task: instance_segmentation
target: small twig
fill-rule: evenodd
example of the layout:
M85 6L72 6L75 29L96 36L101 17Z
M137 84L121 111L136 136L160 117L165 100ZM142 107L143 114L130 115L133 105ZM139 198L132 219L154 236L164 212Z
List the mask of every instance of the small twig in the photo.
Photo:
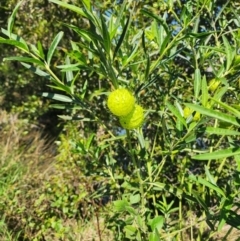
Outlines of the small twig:
M98 212L96 212L97 224L97 232L98 230L99 241L102 241L100 228L99 219Z

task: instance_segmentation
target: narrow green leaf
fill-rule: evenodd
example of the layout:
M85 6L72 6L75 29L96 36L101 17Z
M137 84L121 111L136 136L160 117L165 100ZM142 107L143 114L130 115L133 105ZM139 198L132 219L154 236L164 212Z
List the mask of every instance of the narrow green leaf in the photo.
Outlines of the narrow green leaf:
M182 108L182 107L178 101L175 101L174 103L178 111L181 115L182 116L184 116L184 112Z
M236 147L232 148L217 151L210 153L206 153L197 155L192 157L192 159L199 160L217 160L233 156L238 155L240 154L240 148L234 148Z
M159 54L162 55L166 48L170 40L171 36L172 36L170 32L168 33L167 34L167 35L163 37L163 39L160 50Z
M185 143L197 142L196 141L197 137L195 132L191 131L188 131L188 133L185 137L184 139Z
M71 90L71 93L74 93L74 89L75 85L74 87L75 82L79 77L80 76L80 72L78 72L74 77L71 82L70 86Z
M226 224L226 220L225 219L221 217L221 219L219 219L219 223L217 227L217 231L220 232L225 225Z
M216 91L213 98L218 100L219 98L219 101L228 90L229 86L227 85L222 87L217 91Z
M212 185L217 185L214 177L210 172L207 166L205 164L205 167L204 165L205 173L210 183L214 184Z
M101 32L101 21L99 16L96 11L88 10L90 9L86 8L84 9L84 13L87 19L89 20L90 24L90 31L91 31L98 32L98 31ZM97 31L95 29L96 27L97 29Z
M213 184L209 182L205 179L204 179L199 176L191 175L190 174L189 179L193 181L201 184L211 189L212 190L216 191L217 193L226 198L225 194L220 188Z
M146 15L158 21L164 28L166 33L168 34L170 32L167 24L164 20L157 15L153 13L146 9L142 9L141 12Z
M218 119L237 126L240 126L240 119L227 114L221 113L221 112L210 109L208 109L204 107L198 105L186 103L185 105L196 111L202 113L200 114L206 115L210 117Z
M71 67L70 69L66 68L67 69L66 74L66 80L68 85L70 85L70 84L73 79L73 73ZM68 55L65 60L66 67L67 66L72 65L70 61L70 59Z
M196 38L200 38L198 39L203 38L209 37L209 35L216 33L218 32L216 31L210 31L208 32L196 33L190 32L192 33L187 33L187 36L195 37ZM200 46L203 47L207 47L205 46ZM212 47L211 49L213 49Z
M42 45L40 41L38 41L37 44L38 51L41 58L44 59L45 59L45 57Z
M14 57L8 57L4 58L4 62L5 60L10 61L15 61L26 62L36 64L40 66L44 66L44 62L43 64L40 60L28 57L16 57L12 56Z
M56 86L53 86L49 85L50 87L60 90L64 91L69 94L71 94L71 91L69 87L67 86L66 86L59 81L54 79L55 78L51 78L51 76L47 73L38 68L34 67L36 66L31 65L21 62L20 62L23 66L31 71L36 74L40 76L48 79L52 81Z
M51 80L55 85L49 85L51 84L47 85L47 86L53 89L54 89L58 90L63 91L71 95L72 93L71 89L69 89L71 88L67 86L58 81L53 78L50 78Z
M26 68L38 75L44 77L48 79L50 79L50 75L47 73L43 71L38 68L37 68L32 65L31 65L21 62L22 65Z
M83 3L86 8L90 11L91 9L91 4L90 0L82 0Z
M154 37L160 49L163 40L164 38L164 29L162 25L159 26L159 22L154 19L154 20L151 27L152 29L153 34L154 32Z
M20 36L13 33L12 32L10 36L8 32L8 31L2 28L1 29L2 33L9 37L10 40L14 40L18 42L21 42L24 46L24 51L25 49L28 53L29 49L28 46L25 40Z
M15 17L20 6L23 2L24 1L19 1L21 2L18 2L13 11L9 19L8 20L8 33L9 37L11 36L14 23Z
M146 149L146 142L143 135L142 136L142 132L138 131L136 134L139 142L142 150L145 149Z
M62 67L61 72L65 72L72 71L73 72L74 71L78 71L81 69L79 67L72 65L68 66L63 67L62 65ZM61 66L58 66L58 68L61 68Z
M196 128L198 124L198 122L194 122L196 121L192 122L191 122L188 127L188 132L190 132Z
M114 49L113 60L116 57L119 50L126 36L126 34L128 31L130 24L131 16L129 16L124 26L123 30L116 46L115 51Z
M195 202L201 205L207 214L209 211L208 211L209 209L207 205L206 206L206 201L202 198L200 193L194 190L192 190L191 192L192 196L191 194L190 198L188 197L186 198L189 198L190 200ZM192 197L193 195L193 199Z
M199 32L199 27L200 17L199 16L195 18L194 27L193 25L192 33L195 34L197 35L195 36L199 36L198 30Z
M126 6L128 2L128 0L124 0L122 4L121 2L121 8L119 12L118 13L117 18L115 24L117 26L119 26L120 22L124 19L125 14Z
M101 14L101 21L102 29L102 33L103 45L106 52L108 56L110 56L111 42L110 37L107 26L106 25L104 17Z
M58 117L64 120L74 120L78 121L79 120L83 121L86 119L83 117L75 115L73 116L62 115L58 115Z
M145 31L143 31L142 36L142 44L145 55L147 54L147 50L145 40Z
M183 131L183 124L182 123L178 118L176 122L176 127L178 131Z
M125 67L128 63L132 61L135 56L139 54L137 51L139 48L139 43L137 44L136 45L127 59L123 61L123 67Z
M170 141L169 130L168 130L166 118L164 116L163 114L159 122L159 123L162 127L162 131L165 141L165 142L170 143Z
M95 134L91 134L91 135L88 139L85 147L87 151L88 150L89 150L90 147L96 135Z
M26 52L27 52L29 51L27 47L21 42L14 40L8 40L0 37L0 43L12 45Z
M33 53L40 58L44 60L44 57L43 59L38 49L35 45L31 44L30 43L30 48Z
M80 69L81 68L77 67L81 65L78 63L74 64L70 64L62 65L55 66L60 69L62 69L60 70L64 72L69 71L79 71Z
M50 104L49 106L50 108L61 109L71 109L74 107L72 106L69 107L65 104Z
M83 100L87 91L88 84L88 80L86 79L83 86L81 91L81 95L80 95Z
M154 36L158 45L159 49L159 55L162 55L165 50L165 49L169 42L170 38L173 35L169 32L170 31L166 32L164 27L161 24L159 27L159 22L156 20L155 19L152 25L152 30L154 34ZM163 21L165 21L164 19Z
M234 7L231 7L231 10L234 14L236 22L234 23L238 26L236 27L240 27L240 17L238 12L239 8L234 9Z
M182 116L180 112L172 105L168 102L166 104L168 108L172 113L173 115L177 117L180 122L186 127L187 127L186 121L185 120Z
M201 82L201 90L202 94L201 99L202 106L206 107L208 102L209 96L208 92L208 88L206 78L206 76L204 75Z
M203 49L205 49L209 51L209 50L213 50L214 52L218 52L224 54L225 53L224 49L216 47L207 46L203 45L205 46L201 45L199 47ZM213 33L215 33L214 31Z
M66 8L79 14L82 16L86 17L86 15L82 9L74 5L69 4L62 1L56 0L49 0L49 1L58 5L62 7Z
M227 224L231 225L231 226L236 228L236 229L240 230L240 216L237 212L236 214L236 211L230 210L225 210L224 216L224 220L225 219Z
M109 17L108 15L109 18L108 23L108 31L110 36L111 42L112 40L115 36L119 28L118 27L116 24L116 19L114 15L112 13Z
M218 99L212 98L210 98L220 105L225 109L227 110L234 115L239 118L240 118L240 111L239 111L236 109L232 107L228 104L226 104L222 102L217 100Z
M225 73L226 72L225 67L224 65L221 65L219 69L216 71L215 71L213 67L213 72L215 76L219 79L223 78L223 76ZM212 66L212 63L211 64Z
M47 55L47 62L49 66L50 64L51 60L55 50L58 45L60 41L63 36L63 32L62 31L60 32L56 35L49 48Z
M210 127L206 127L206 128L205 132L209 134L224 135L240 135L240 132L233 130L232 130L221 128Z
M98 56L98 53L95 47L91 42L89 46L89 47L83 44L79 43L79 46L83 48L84 49L88 50L88 53L89 57L88 55L89 60L92 60L93 57L91 56L95 55Z
M234 52L230 44L227 39L224 35L222 35L223 41L225 47L226 57L226 70L224 71L228 71L230 68L233 60L235 56Z
M66 104L66 103L61 104L57 103L59 104L50 104L49 107L52 108L60 109L73 110L82 110L83 108L83 106L72 105L70 102L70 104Z
M45 92L44 91L41 95L41 96L49 98L55 100L63 102L67 102L69 103L73 102L73 99L70 97L65 95L53 93Z
M232 104L232 107L236 108L235 109L240 111L240 105L238 104Z
M194 95L196 100L198 99L201 87L201 74L200 69L196 68L195 70L194 77Z
M235 155L234 158L236 162L237 165L236 172L237 170L240 174L240 153L239 155Z
M157 182L153 183L147 183L155 188L154 189L154 190L167 191L176 195L179 196L183 195L183 191L175 186L166 184L167 183L162 183Z
M147 64L146 64L144 76L145 76L144 79L145 79L145 83L147 83L149 78L150 64L150 60L149 56L146 56Z
M96 33L96 32L89 30L82 29L78 27L71 24L69 24L63 23L63 25L71 29L77 33L79 35L85 40L90 43L90 42L94 41L92 42L98 41L102 41L102 40L101 36Z

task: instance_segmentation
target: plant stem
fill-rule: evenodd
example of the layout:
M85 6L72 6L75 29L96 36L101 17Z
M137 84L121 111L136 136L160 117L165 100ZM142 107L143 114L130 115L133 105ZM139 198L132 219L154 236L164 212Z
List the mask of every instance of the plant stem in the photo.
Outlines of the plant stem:
M179 229L182 230L183 226L183 212L182 214L183 208L183 198L181 194L179 197ZM181 168L182 170L181 175L182 175L180 183L180 187L184 190L185 177L186 173L186 168L187 158L185 157L182 162L182 166ZM181 230L180 235L181 240L183 240L183 233Z
M144 192L143 185L143 181L141 177L140 167L139 166L137 162L134 154L134 150L132 146L130 133L129 130L126 130L127 135L127 139L129 150L130 155L137 172L137 176L139 181L139 186L140 190L141 200L142 209L144 210L145 205Z
M179 230L181 230L182 230L183 226L182 223L183 219L182 214L182 210L183 206L182 201L182 196L180 196L179 201ZM183 232L181 231L180 233L180 239L183 240Z

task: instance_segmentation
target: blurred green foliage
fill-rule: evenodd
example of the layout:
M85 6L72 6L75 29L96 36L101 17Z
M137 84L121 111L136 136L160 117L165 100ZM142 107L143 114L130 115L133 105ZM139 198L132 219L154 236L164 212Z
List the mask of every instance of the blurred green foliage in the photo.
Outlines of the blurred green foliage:
M26 72L19 62L3 62L3 58L7 56L13 56L21 54L18 49L5 45L0 45L0 59L1 63L0 68L0 91L2 100L1 105L4 109L18 113L24 118L35 120L41 115L45 113L48 109L48 101L41 99L35 97L45 90L46 90L46 85L50 83L45 79L35 75L28 71ZM48 1L35 0L29 2L27 1L22 4L18 13L15 24L16 33L27 39L31 43L41 42L46 52L52 39L57 31L64 30L67 37L62 43L62 49L69 47L69 39L74 39L74 34L66 28L62 27L62 21L63 19L75 24L84 26L84 21L72 12L57 7L49 3ZM17 3L17 0L4 1L1 1L0 16L1 27L6 26L8 17ZM64 55L64 51L59 51L58 55L55 57L54 62L59 63Z

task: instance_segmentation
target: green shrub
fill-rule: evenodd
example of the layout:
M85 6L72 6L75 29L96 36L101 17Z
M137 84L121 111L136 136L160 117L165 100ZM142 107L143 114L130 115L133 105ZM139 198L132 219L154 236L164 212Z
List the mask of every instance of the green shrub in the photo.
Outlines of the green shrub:
M65 110L64 115L59 115L62 119L81 123L65 129L58 143L59 156L55 174L44 184L41 195L37 200L30 199L36 207L35 219L26 225L22 224L25 236L30 229L36 241L49 236L65 239L69 229L63 224L66 219L83 217L87 219L101 210L108 226L114 233L114 240L210 240L226 223L239 230L240 224L237 209L239 198L239 172L240 168L239 123L239 59L238 53L239 35L237 30L240 23L238 17L239 5L229 2L224 5L210 1L164 2L158 1L152 9L151 4L124 1L115 4L106 11L100 5L94 4L87 0L82 1L81 7L56 0L48 1L74 12L88 24L83 28L68 20L61 24L75 34L75 40L71 39L62 59L55 62L54 57L64 36L64 31L57 32L45 53L40 42L31 45L20 36L12 32L16 13L21 3L17 5L10 18L7 29L1 32L6 36L0 39L0 43L13 45L24 52L22 56L6 57L5 60L20 61L24 67L50 82L51 91L42 93L42 96L54 100L52 107ZM144 110L143 126L136 125L134 130L125 130L122 126L132 129L112 115L107 107L107 95L119 88L126 88L133 94L137 104L143 106ZM217 86L212 86L212 81L218 82ZM104 204L109 210L105 214ZM33 214L27 216L32 218Z

